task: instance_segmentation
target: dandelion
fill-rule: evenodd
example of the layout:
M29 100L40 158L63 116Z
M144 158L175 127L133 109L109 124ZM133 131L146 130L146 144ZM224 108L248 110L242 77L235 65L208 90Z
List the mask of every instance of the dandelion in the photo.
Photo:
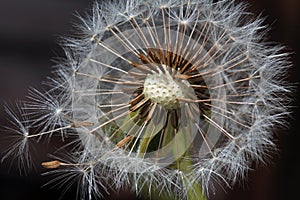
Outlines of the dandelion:
M101 197L100 191L108 191L107 187L118 189L129 187L138 194L153 198L176 199L206 199L210 193L214 191L214 182L230 187L245 176L252 163L266 162L269 153L276 149L272 139L272 130L275 125L284 124L287 111L289 88L282 79L289 65L287 58L288 54L283 52L283 47L267 44L264 40L264 27L261 19L247 20L252 15L245 11L245 5L232 1L192 0L159 0L151 1L130 0L105 3L95 2L91 15L85 18L81 17L81 25L76 25L79 35L73 38L65 38L64 48L67 57L56 66L55 75L48 84L49 90L43 93L33 89L29 97L30 101L24 109L33 125L41 132L32 134L28 133L27 138L42 137L60 133L63 139L67 134L77 135L80 146L75 148L71 156L59 158L41 163L45 168L54 169L48 173L59 175L53 180L61 184L74 181L73 177L78 179L80 193L86 198Z

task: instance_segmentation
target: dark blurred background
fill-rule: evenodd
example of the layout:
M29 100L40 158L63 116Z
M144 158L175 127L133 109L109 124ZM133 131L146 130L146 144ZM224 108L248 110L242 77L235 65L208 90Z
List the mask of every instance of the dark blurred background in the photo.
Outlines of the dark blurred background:
M92 0L0 0L0 104L7 102L13 102L17 99L21 100L25 97L30 86L40 88L42 80L51 75L52 58L63 54L57 43L58 36L71 34L72 21L77 20L74 16L75 11L83 14L91 6ZM279 153L272 156L272 162L265 166L261 165L254 171L250 172L247 181L237 185L231 190L224 191L219 188L215 196L211 194L210 199L215 200L282 200L299 199L300 173L300 159L298 146L300 145L299 129L299 99L297 94L299 90L296 90L293 112L290 122L290 128L279 132L278 141ZM287 46L287 51L292 53L291 60L294 64L289 73L288 81L300 83L299 77L300 51L300 11L300 0L246 0L250 5L249 9L256 14L262 13L266 17L266 24L271 24L271 29L269 37L270 41L276 41ZM55 188L42 187L50 178L39 175L46 171L38 166L26 176L20 176L15 165L8 162L0 163L0 200L55 200L60 198L63 190ZM45 143L36 147L38 153L35 153L35 164L47 160L47 152L53 152L59 144ZM125 191L118 195L113 194L105 199L135 199L133 194ZM64 195L61 199L75 199L77 188L73 188ZM0 153L8 145L3 142L3 131L0 135ZM5 123L5 116L2 109L0 115L0 124Z

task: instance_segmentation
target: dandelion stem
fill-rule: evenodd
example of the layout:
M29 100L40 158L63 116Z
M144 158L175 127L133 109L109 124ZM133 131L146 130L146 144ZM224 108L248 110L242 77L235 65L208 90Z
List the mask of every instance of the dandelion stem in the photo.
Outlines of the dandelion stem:
M191 171L193 163L192 164L192 159L189 152L187 151L178 159L172 164L168 167L178 171L178 177L181 181L185 188L187 200L205 200L207 199L202 190L202 186L198 183L193 183L189 180L193 177L189 175ZM174 138L175 134L182 134L181 132L185 130L178 130L173 128L171 120L171 116L168 117L167 121L163 129L156 129L150 125L152 123L151 120L149 126L145 132L144 138L141 141L139 147L139 152L142 158L149 150L150 146L153 145L153 141L157 133L161 134L159 142L158 147L163 147L169 144ZM189 143L184 135L176 142L172 148L172 152L176 158L183 148L186 148ZM172 196L161 194L158 199L163 200L170 200L173 198Z
M182 180L182 182L185 187L185 188L187 195L187 200L206 200L206 197L202 190L202 186L199 183L195 182L191 182L190 179L192 178L190 174L192 168L193 162L192 164L192 159L189 151L186 151L186 152L182 157L177 160L177 166L178 174ZM181 146L178 148L182 148L182 146L187 146L188 144L186 137L182 137L179 144L174 146L176 147L175 148L174 152L178 151L177 150L177 146Z

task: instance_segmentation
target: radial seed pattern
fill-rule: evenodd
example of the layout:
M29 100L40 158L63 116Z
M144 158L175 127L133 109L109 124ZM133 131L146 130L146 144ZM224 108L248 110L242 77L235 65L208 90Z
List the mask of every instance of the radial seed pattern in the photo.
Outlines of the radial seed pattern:
M200 199L199 194L206 193L212 188L212 180L220 181L230 186L239 178L244 176L252 161L264 161L264 155L273 149L271 129L275 124L283 122L282 118L286 115L287 87L280 81L288 64L285 60L287 54L281 53L282 47L264 45L260 19L246 22L248 15L244 10L244 4L237 4L233 1L191 0L159 0L151 1L129 0L110 3L95 3L91 16L82 20L83 24L80 29L85 37L68 39L65 47L67 59L56 71L57 78L49 85L53 87L44 97L50 102L50 94L56 94L58 99L47 116L51 116L51 120L44 122L47 126L42 132L29 137L51 134L56 131L63 132L76 132L83 149L75 153L72 161L53 161L42 163L46 168L72 168L69 173L80 172L82 179L82 186L89 199L94 194L99 195L97 186L105 187L102 181L112 183L112 187L118 189L129 185L138 193L152 192L181 199ZM29 109L37 109L43 101L43 95L38 92L39 99L30 104ZM43 125L43 117L38 116L38 124ZM51 122L58 122L52 126Z

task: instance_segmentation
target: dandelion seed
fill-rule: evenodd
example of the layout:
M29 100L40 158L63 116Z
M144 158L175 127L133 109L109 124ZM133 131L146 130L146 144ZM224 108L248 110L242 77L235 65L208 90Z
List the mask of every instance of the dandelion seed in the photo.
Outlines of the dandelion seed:
M41 163L45 167L51 169L62 175L56 180L64 184L72 177L79 175L82 186L78 189L89 199L94 195L100 195L97 184L105 189L108 181L115 190L129 186L138 194L161 198L166 197L173 199L205 199L214 188L214 182L230 187L239 179L244 177L252 162L265 162L268 153L274 149L271 133L273 125L284 124L287 110L289 87L283 83L282 78L288 67L287 56L282 47L266 45L263 41L263 36L260 32L263 27L261 19L244 22L248 15L243 4L238 4L233 1L189 0L159 0L151 1L129 0L109 3L95 3L92 13L86 20L80 16L82 26L77 25L84 34L83 38L66 38L66 60L59 64L55 72L56 78L51 79L49 92L42 93L35 90L30 96L31 102L26 109L35 122L33 124L41 128L42 132L27 137L50 136L56 132L67 135L69 130L77 134L82 147L76 152L72 162L52 161Z
M4 127L5 129L6 130L10 132L7 138L7 142L9 143L9 147L3 153L3 157L2 155L1 162L2 162L7 159L11 158L14 159L12 160L17 159L18 164L20 172L22 172L26 173L26 170L32 168L32 158L31 158L29 150L30 150L29 145L28 137L29 135L30 123L24 114L21 110L21 106L17 104L16 108L17 107L16 111L14 111L7 106L5 108L6 114L7 112L9 119L8 117L9 124Z

